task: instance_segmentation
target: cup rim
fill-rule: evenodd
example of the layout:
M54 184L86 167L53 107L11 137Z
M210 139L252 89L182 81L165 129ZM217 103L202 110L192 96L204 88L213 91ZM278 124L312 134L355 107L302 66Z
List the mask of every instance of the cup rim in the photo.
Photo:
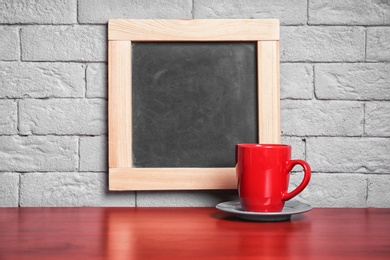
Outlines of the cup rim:
M290 145L284 144L265 144L247 143L239 143L241 144L236 144L237 147L250 148L277 148L277 147L281 148L290 147Z

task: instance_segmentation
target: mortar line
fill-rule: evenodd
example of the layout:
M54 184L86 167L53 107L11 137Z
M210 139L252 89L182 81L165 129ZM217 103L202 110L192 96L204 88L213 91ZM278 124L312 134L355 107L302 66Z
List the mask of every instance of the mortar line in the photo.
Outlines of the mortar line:
M16 101L17 103L17 107L16 111L17 115L16 114L17 118L16 116L17 123L16 121L17 125L17 134L20 135L20 99Z
M389 27L390 24L373 24L369 25L365 24L352 24L338 23L334 24L320 23L315 23L311 24L308 24L309 27L344 27L348 28L353 27L360 27L364 28L369 27ZM306 27L308 25L307 24L296 24L292 23L293 24L283 24L280 26L285 27ZM97 24L92 24L95 25L99 25Z
M96 22L82 22L78 21L78 14L77 16L77 20L76 22L62 23L63 22L57 23L44 22L42 23L38 22L34 23L35 22L17 23L19 24L11 23L2 23L1 26L17 27L21 26L25 27L30 26L42 26L40 27L49 26L55 27L58 26L72 26L76 25L85 26L106 26L107 24L103 22L102 23ZM368 27L366 28L373 27L389 27L390 23L380 24L353 24L337 23L333 24L319 23L308 24L307 20L306 23L297 23L283 24L280 26L287 27L303 27L310 26L314 27L318 26L327 27Z
M10 173L21 174L40 173L49 173L53 172L66 173L81 173L77 171L72 169L73 170L68 169L60 170L56 169L52 169L48 171L46 170L28 169L24 170L20 170L11 172L10 170L1 170L0 173ZM107 173L107 171L93 171L87 170L89 171L83 171L85 174L85 172L98 173ZM382 174L380 175L388 175L386 174L380 173Z
M80 164L81 159L80 156L81 158L80 153L80 146L81 138L79 135L78 140L78 148L77 146L78 150L77 148L78 154L78 164L76 173L77 172L81 172L80 167L81 162Z
M321 99L317 97L316 86L316 79L315 81L316 75L315 64L312 64L313 80L313 96L314 100L321 100Z
M84 98L87 98L87 82L88 84L87 76L87 72L89 65L90 64L86 64L84 70Z
M363 61L365 60L358 61L360 60L354 61L324 61L302 60L290 61L286 60L288 61L280 61L281 64L306 64L310 63L315 64L389 64L390 62L388 61ZM56 63L61 64L65 63L70 64L82 64L86 65L91 64L107 64L107 61L102 61L82 60L23 60L24 63ZM17 61L7 60L2 60L0 62L9 63L15 62Z
M318 139L325 138L335 138L354 139L358 138L371 139L383 139L387 140L390 138L387 136L377 136L373 135L367 136L369 135L364 136L358 135L345 136L339 135L304 135L306 136L299 135L287 134L282 135L285 137L289 137L306 138L314 138Z
M19 38L19 52L20 50L19 57L19 62L23 61L22 60L22 29L23 28L19 27L19 32L18 30Z
M55 63L64 64L62 63L69 64L82 64L86 65L92 63L103 64L107 64L107 61L102 61L84 60L58 60L54 59L52 60L26 60L23 62L28 63ZM11 62L13 61L8 61Z
M40 134L38 133L35 133L31 134L0 134L0 136L18 137L81 137L107 137L107 135L106 133L98 134L84 134L76 133L62 134L48 133L44 133Z
M103 97L89 97L87 98L83 96L75 97L54 97L51 96L47 97L32 97L20 98L16 98L14 99L25 100L80 100L78 101L87 99L90 100L107 100L107 98ZM0 100L8 100L8 98L0 98Z
M309 23L309 1L311 0L307 0L307 15L306 24L308 27Z
M25 27L32 26L42 26L40 27L49 26L69 26L78 25L78 23L73 23L75 22L69 23L56 23L42 22L44 23L36 22L37 23L31 22L27 22L25 23L3 23L0 25L5 26L17 27L21 26ZM106 24L102 23L81 23L81 25L91 25L95 26L96 25L100 25L104 26Z
M366 128L365 130L366 122L366 103L363 103L363 117L362 124L363 122L362 129L362 137L365 137L366 135Z
M367 33L368 30L366 26L365 29L365 46L364 46L365 48L365 52L364 55L365 53L364 60L367 61L367 40L368 36L367 38L368 31Z
M107 64L107 61L100 61L82 60L58 60L52 59L54 60L25 60L22 62L27 63L55 63L64 64L62 63L71 64L81 64L85 65L92 64ZM2 62L10 62L8 63L16 62L16 60L0 60ZM384 63L382 62L377 62L380 63Z
M80 24L79 21L79 1L77 0L76 3L76 24Z
M361 175L365 176L365 175L386 176L390 176L390 173L384 172L354 172L353 170L349 171L342 172L338 170L334 171L324 171L314 170L311 172L316 173L336 174L343 175L348 174ZM64 170L52 169L48 171L47 170L27 169L25 170L20 170L14 171L11 173L18 174L19 174L20 179L23 174L38 173L49 173L53 172L64 173L79 173L78 171L72 170ZM82 173L90 172L93 173L107 173L107 171L91 171L90 170L81 172ZM8 170L0 170L0 173L10 173L10 171ZM135 195L138 191L134 191Z
M319 98L318 101L336 101L353 102L367 102L371 101L382 102L389 102L389 99L374 99L370 100L364 99L365 100L361 99L356 100L352 99L342 99L324 98ZM302 98L281 98L281 100L290 100L292 101L297 100L306 101L310 101L310 99Z
M18 177L19 176L18 191L18 207L21 207L21 179L22 179L21 177L22 173L19 173Z
M282 61L279 63L284 64L307 64L309 63L322 65L329 64L389 64L390 62L388 61L366 61L368 62L361 60L363 61L318 61L308 60L304 61L302 60L298 60L296 61Z

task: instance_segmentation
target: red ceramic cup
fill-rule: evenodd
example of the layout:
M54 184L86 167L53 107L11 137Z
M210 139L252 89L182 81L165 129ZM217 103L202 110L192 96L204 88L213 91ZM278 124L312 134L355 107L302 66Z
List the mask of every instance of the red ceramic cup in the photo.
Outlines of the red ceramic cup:
M302 160L291 160L291 146L280 144L238 144L236 147L236 172L238 184L238 191L242 209L246 211L261 212L278 212L282 211L285 201L291 199L302 191L308 185L311 175L311 170L309 164ZM300 185L292 191L288 193L289 178L290 172L295 165L302 165L304 172L304 177Z

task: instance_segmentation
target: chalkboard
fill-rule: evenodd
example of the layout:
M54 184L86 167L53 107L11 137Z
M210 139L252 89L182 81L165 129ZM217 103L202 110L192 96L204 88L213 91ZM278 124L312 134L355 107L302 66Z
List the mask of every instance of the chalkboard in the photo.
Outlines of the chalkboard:
M236 189L235 167L235 143L280 143L279 34L279 21L274 19L163 20L125 19L109 20L108 29L108 102L109 190L188 190L211 189Z
M133 144L133 167L235 167L235 143L257 143L258 123L257 105L256 48L255 43L219 43L215 42L201 43L173 43L133 43L132 50L132 93L133 99L132 108Z

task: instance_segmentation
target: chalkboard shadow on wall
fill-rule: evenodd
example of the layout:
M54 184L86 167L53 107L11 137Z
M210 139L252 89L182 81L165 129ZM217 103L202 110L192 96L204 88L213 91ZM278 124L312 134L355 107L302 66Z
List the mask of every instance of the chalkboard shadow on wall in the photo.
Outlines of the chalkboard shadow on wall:
M109 26L109 190L178 190L201 189L235 189L236 185L234 166L235 160L234 156L236 143L280 143L279 68L279 20L111 20Z

